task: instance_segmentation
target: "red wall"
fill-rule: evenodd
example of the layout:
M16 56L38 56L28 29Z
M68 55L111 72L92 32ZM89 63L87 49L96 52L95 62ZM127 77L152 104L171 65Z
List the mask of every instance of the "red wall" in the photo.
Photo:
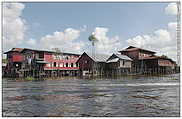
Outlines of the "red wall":
M57 65L58 63L59 65L59 66L54 67L53 65L49 65L49 67L46 63L44 66L44 69L51 69L49 70L53 69L68 70L77 70L79 69L78 64L76 67L76 63L79 57L80 56L72 55L71 54L69 55L70 54L66 55L67 56L72 56L71 58L67 59L54 59L53 54L53 53L44 52L44 59L42 59L46 62L53 64L55 61ZM23 62L24 60L24 55L19 53L20 52L12 52L8 54L8 61L11 62ZM31 51L27 50L26 52L29 52L31 54L32 58L36 58L34 56L39 53L35 51ZM61 67L60 68L60 63L62 64L66 64L64 65ZM66 65L67 62L69 65L68 67L64 66ZM72 67L71 68L71 64L72 62L74 66Z
M138 59L139 57L139 51L132 51L128 52L121 52L121 54L126 55L132 59Z
M79 68L82 70L91 70L92 68L92 64L94 63L92 59L86 55L81 55L83 56L79 59L78 64L79 62Z
M73 58L69 59L55 59L53 58L53 54L49 53L45 53L44 56L44 61L51 63L57 62L55 63L58 64L59 64L59 66L57 67L55 67L51 65L51 66L46 65L45 64L44 69L49 69L49 70L53 69L68 70L75 70L80 68L78 67L65 67L65 64L68 63L70 65L72 62L75 66L75 64L77 61L79 57L77 56L73 56ZM61 67L60 67L60 62L61 63L64 65Z
M8 58L10 62L23 62L24 58L22 54L15 52L13 52L9 54L9 58Z
M174 65L171 61L163 59L159 59L158 62L159 66L174 66Z

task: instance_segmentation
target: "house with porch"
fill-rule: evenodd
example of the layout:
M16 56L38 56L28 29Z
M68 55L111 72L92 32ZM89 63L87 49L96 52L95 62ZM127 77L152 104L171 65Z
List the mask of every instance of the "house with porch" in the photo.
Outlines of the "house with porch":
M5 54L7 54L7 65L5 69L8 74L9 77L28 77L26 76L41 77L60 76L73 75L73 76L78 74L78 70L79 68L76 62L78 59L80 55L79 54L69 53L62 52L58 53L54 51L39 50L24 48L12 48L11 50L4 53Z
M117 75L128 74L130 72L131 68L131 64L132 60L127 56L119 54L114 54L110 56L111 55L99 54L93 54L84 52L78 60L77 62L79 65L79 71L81 76L89 76L87 75L94 76L106 76Z
M130 46L125 49L120 51L119 52L123 55L125 55L129 57L133 60L132 65L132 72L134 73L151 74L169 73L174 73L174 71L176 63L171 59L165 56L158 56L157 57L156 52L140 48L132 46Z
M107 60L106 64L107 63L106 67L107 65L106 71L108 76L113 76L111 75L115 76L126 75L130 73L131 72L132 60L132 59L125 55L117 54L112 54Z
M84 52L80 57L77 62L79 65L79 71L80 76L101 76L105 75L106 71L105 73L106 69L106 62L109 57L109 55L101 54L93 54Z

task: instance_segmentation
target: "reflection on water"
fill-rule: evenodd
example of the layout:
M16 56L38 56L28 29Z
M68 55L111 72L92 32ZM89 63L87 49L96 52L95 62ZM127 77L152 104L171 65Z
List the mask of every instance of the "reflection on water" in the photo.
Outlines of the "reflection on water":
M3 79L3 116L179 116L180 111L179 104L179 73L178 75L174 75L159 77L124 77L112 79L96 79L92 80L86 79L71 79L71 78L60 80L29 81L17 81L13 80ZM173 80L175 76L175 80Z

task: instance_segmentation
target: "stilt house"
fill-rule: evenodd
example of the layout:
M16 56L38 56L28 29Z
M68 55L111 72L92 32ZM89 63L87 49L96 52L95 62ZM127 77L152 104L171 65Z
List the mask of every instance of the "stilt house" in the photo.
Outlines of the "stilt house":
M174 71L174 67L176 63L171 59L167 57L161 56L155 56L156 52L144 49L131 46L129 46L129 47L121 51L119 51L121 54L126 55L132 59L133 60L132 67L132 72L137 73L155 74L164 73L173 73Z
M107 75L111 76L112 75L117 76L125 74L129 74L131 70L132 63L132 59L125 55L118 54L114 54L110 56L107 60L107 65L106 72L107 70Z
M87 75L97 76L100 75L100 76L105 75L106 62L109 57L109 55L99 54L93 54L84 52L78 60L77 62L79 65L80 75L86 76Z
M64 52L57 54L56 52L52 51L38 50L23 48L13 48L13 49L9 51L4 53L5 54L7 54L7 59L8 63L7 64L6 71L8 72L9 76L16 77L25 77L29 76L40 77L56 76L71 75L77 75L79 67L78 66L76 63L80 55L79 54L67 53L62 53Z

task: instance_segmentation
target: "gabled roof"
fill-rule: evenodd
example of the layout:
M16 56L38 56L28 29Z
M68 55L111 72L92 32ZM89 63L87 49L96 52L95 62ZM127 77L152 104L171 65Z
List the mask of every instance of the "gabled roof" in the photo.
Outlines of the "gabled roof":
M90 58L96 62L106 62L109 57L109 55L101 54L94 54L94 55L91 53L86 53Z
M119 58L113 58L115 59L108 60L107 63L118 62Z
M113 54L116 55L118 58L128 60L132 60L132 59L125 55L117 54Z
M85 51L77 61L78 63L79 61L82 57L82 56L86 55L91 58L94 62L106 62L109 57L109 55L101 54L94 54L94 55L91 53L86 52L88 53L86 53Z
M112 62L117 62L119 59L132 61L132 59L125 55L117 54L113 54L107 59L107 63Z
M156 52L144 49L132 46L129 46L129 47L123 50L119 51L120 52L127 52L140 50L141 51L149 52L155 54Z
M131 46L130 46L125 49L137 48L136 47L132 46Z

